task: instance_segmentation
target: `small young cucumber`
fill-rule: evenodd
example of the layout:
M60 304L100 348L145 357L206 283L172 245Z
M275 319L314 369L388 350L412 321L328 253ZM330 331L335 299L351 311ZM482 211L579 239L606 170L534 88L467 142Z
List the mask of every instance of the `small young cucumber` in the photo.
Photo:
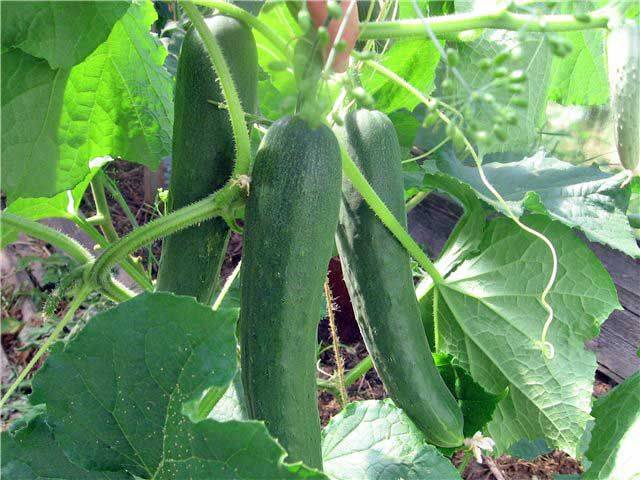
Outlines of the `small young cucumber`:
M225 102L205 46L197 33L192 27L184 38L176 76L172 163L168 209L172 211L201 199L219 189L228 179L232 171L235 155L235 146L228 111L210 102ZM229 227L220 217L173 234L164 240L156 290L194 296L200 302L209 304L216 286L229 235ZM215 16L206 20L209 29L217 39L226 59L244 109L250 114L257 111L257 50L251 30L235 19L223 16Z
M242 303L239 324L242 378L249 415L265 422L270 432L288 452L288 461L301 461L311 467L322 468L320 428L316 395L316 365L317 327L322 297L322 288L331 254L340 205L341 159L338 143L332 131L323 124L314 129L299 117L287 117L276 122L269 128L256 155L245 219L241 293Z
M607 38L607 50L611 105L614 118L616 144L621 164L627 169L635 173L640 173L640 47L640 26L633 24L623 24L613 28Z
M390 397L402 408L423 431L430 442L443 447L456 447L463 443L463 420L461 410L440 376L434 363L422 322L420 312L413 285L409 254L380 221L348 180L344 179L340 217L336 240L346 282L359 326L369 353ZM371 185L400 223L406 226L406 218L400 148L393 124L382 112L359 110L346 115L344 126L335 128L336 133L344 142L351 156Z

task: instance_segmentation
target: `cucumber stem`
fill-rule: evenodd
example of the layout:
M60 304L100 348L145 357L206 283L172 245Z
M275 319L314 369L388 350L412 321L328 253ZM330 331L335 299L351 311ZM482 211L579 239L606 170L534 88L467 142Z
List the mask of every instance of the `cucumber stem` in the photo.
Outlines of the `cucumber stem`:
M414 208L420 203L428 196L430 192L429 190L424 190L426 191L420 191L409 200L406 203L406 208L407 212L411 211Z
M340 342L335 321L333 295L330 288L328 277L324 281L324 291L326 302L327 312L332 340L337 377L337 387L339 394L340 402L343 407L347 405L348 401L348 396L345 383L344 374L344 361L340 353Z
M156 219L134 230L124 237L108 246L103 253L95 262L89 274L89 278L101 285L107 277L109 271L123 256L158 238L164 237L183 229L222 214L241 196L241 189L233 183L229 183L224 187L199 201Z
M429 258L390 211L371 186L350 157L344 146L341 143L342 165L343 172L363 198L384 224L418 263L429 275L433 279L434 283L438 285L445 281Z
M240 261L226 280L222 288L216 298L211 309L215 311L219 309L221 304L239 273L241 269L241 261Z
M478 29L497 29L518 31L541 32L578 31L597 28L608 28L609 13L605 8L589 13L591 20L588 24L578 20L572 14L536 15L512 13L503 8L487 13L464 13L421 19L414 19L380 22L364 22L360 24L359 40L370 40L410 38L422 38L428 35L428 28L437 36L446 36L455 33Z
M105 185L110 195L118 204L128 219L132 227L136 228L140 226L135 216L128 205L116 183L109 177L105 175L107 181ZM148 260L148 274L150 278L153 264L158 264L158 261L153 254L152 245L146 245Z
M121 261L119 262L123 270L135 281L143 288L150 292L153 288L152 284L148 277L136 267L131 258L126 257ZM96 245L102 248L106 247L109 243L86 219L77 214L71 217L71 220L96 243Z
M216 39L207 27L203 17L192 2L181 2L180 2L201 38L208 53L218 78L229 113L236 149L236 158L232 176L237 177L243 174L248 174L250 170L251 155L250 140L245 121L245 114L240 101L238 93L223 53Z
M103 172L98 172L91 181L91 188L96 210L96 216L101 217L100 228L104 237L98 235L94 237L93 233L97 233L91 225L83 225L83 220L79 216L75 219L77 224L97 242L101 246L117 241L119 236L114 227L105 193ZM135 263L131 257L126 257L122 260L121 265L125 272L144 289L148 291L153 291L153 285L140 263Z
M14 228L30 236L46 242L63 251L80 264L84 264L94 260L93 255L85 248L73 239L62 233L38 222L13 214L4 212L0 214L0 224L4 227L9 227Z

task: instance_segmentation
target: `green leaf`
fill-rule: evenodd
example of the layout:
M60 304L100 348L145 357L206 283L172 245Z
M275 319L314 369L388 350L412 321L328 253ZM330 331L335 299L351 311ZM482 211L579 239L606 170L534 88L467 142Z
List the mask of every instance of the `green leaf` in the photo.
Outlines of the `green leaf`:
M214 311L198 303L193 298L158 293L141 295L94 317L84 330L64 348L52 353L33 381L32 404L47 403L48 423L73 462L95 469L116 471L123 468L139 476L152 476L162 463L181 457L193 426L181 413L183 403L198 397L205 389L214 386L226 388L236 372L236 347L235 330L237 310ZM97 446L88 450L87 445Z
M383 55L381 62L384 66L398 75L422 92L428 94L433 90L436 68L440 59L439 51L432 42L424 39L397 40ZM374 97L376 109L389 113L403 108L412 111L420 102L415 96L400 86L365 65L361 73L361 80L364 88Z
M51 68L70 67L82 61L102 43L106 40L114 25L125 13L130 3L121 0L106 2L69 2L45 1L3 2L1 7L2 11L2 49L13 47L19 48L30 55L47 60Z
M180 455L172 459L166 459L153 478L159 480L171 480L192 478L197 479L224 479L253 480L258 478L283 480L295 479L328 480L326 476L319 472L308 468L299 463L293 464L284 464L285 451L270 435L262 422L244 422L232 421L221 423L210 420L192 424L189 441Z
M209 387L226 388L235 374L237 362L235 332L238 309L213 310L189 297L181 297L166 293L142 294L96 316L68 345L54 351L34 379L32 403L47 403L47 419L55 438L71 461L93 470L130 473L138 477L160 479L195 478L326 478L321 474L300 465L283 464L285 452L269 435L262 422L232 422L220 423L209 419L194 423L181 413L184 403L199 398Z
M581 229L589 240L605 244L636 258L640 257L640 251L625 213L629 193L619 187L627 177L623 173L613 176L593 167L576 166L547 156L542 151L519 162L505 163L490 163L483 166L487 178L504 198L514 213L520 216L526 207L538 213L545 209L549 216L569 226ZM454 158L440 158L437 162L438 170L453 176L471 185L483 200L504 213L504 208L486 188L481 181L477 168L464 166ZM528 192L535 192L538 197L532 197Z
M9 203L20 197L50 197L77 186L89 174L89 160L107 155L120 156L155 169L163 156L170 152L173 111L171 78L162 66L166 52L158 40L149 33L149 25L157 18L151 2L132 3L128 11L115 25L107 40L82 62L70 69L51 70L47 62L15 49L3 53L2 97L2 188L7 194Z
M403 412L388 399L383 401L370 400L348 404L343 411L331 420L323 432L323 458L324 470L332 479L339 480L395 479L418 480L460 480L460 476L449 460L440 454L436 448L428 444L420 431Z
M573 45L573 50L564 58L554 57L553 63L551 89L549 93L549 99L564 105L598 105L605 104L609 97L609 86L607 74L605 48L605 33L598 30L586 30L581 32L564 32L559 34Z
M38 415L25 427L13 434L2 432L2 474L7 478L26 480L62 479L66 480L133 479L130 475L124 472L92 472L71 463L56 441L44 419L44 415Z
M549 445L574 453L589 417L592 385L596 362L594 353L585 349L584 342L597 335L600 325L613 310L620 307L612 280L595 255L566 227L543 216L524 217L528 225L547 236L555 247L558 257L558 274L548 299L554 310L554 320L546 337L555 347L554 359L546 359L538 344L547 314L540 302L540 295L548 280L552 266L551 253L542 241L521 229L509 219L497 218L488 224L478 255L462 263L437 289L439 295L438 342L440 350L452 355L480 386L488 392L499 396L507 387L510 394L499 403L488 431L502 450L521 439L546 439Z
M10 204L3 212L15 214L28 219L37 220L45 218L66 218L71 219L77 214L80 203L84 194L92 179L100 170L105 163L112 160L110 157L101 157L93 160L90 164L90 170L86 177L77 185L71 190L64 191L52 197L30 198L19 198ZM4 227L0 233L0 246L4 246L17 240L19 232L14 229Z
M591 442L585 456L591 461L591 465L583 477L586 480L630 480L640 478L640 458L638 454L638 442L640 438L640 372L637 372L595 403L591 414L595 417L595 425L591 434Z
M482 241L486 218L485 209L471 188L466 184L454 178L441 174L434 173L423 176L423 188L433 189L444 192L452 197L463 206L464 211L442 249L435 263L437 270L444 276L450 273L455 267L472 254L476 252ZM416 293L420 307L422 319L431 348L435 352L435 327L433 314L434 310L432 289L434 284L430 276L424 275L416 287Z
M483 431L491 419L497 405L508 393L506 389L501 393L497 395L488 392L475 382L467 372L457 364L451 356L445 354L435 353L434 359L439 371L449 390L453 393L461 408L464 418L464 437L472 437L477 431Z

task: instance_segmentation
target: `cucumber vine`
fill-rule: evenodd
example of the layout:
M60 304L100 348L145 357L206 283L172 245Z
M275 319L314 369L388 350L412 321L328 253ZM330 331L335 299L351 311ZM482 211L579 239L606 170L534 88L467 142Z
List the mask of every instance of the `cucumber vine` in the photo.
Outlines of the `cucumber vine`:
M535 102L529 96L532 84L527 75L535 76L529 67L511 68L518 60L523 60L524 39L542 38L537 51L556 56L554 62L566 57L576 47L563 32L579 32L598 29L615 31L616 26L611 6L586 13L543 14L536 10L539 7L528 4L532 2L508 3L488 11L435 15L430 6L423 12L415 0L408 8L397 0L370 2L368 11L359 10L355 0L346 6L331 0L326 6L326 14L320 22L305 1L301 8L276 3L265 5L263 12L270 13L269 8L280 8L288 17L280 20L290 29L283 35L274 27L274 17L255 15L225 0L181 0L177 4L201 39L212 66L211 74L216 76L223 97L210 100L216 109L226 109L231 127L232 137L227 130L224 138L235 143L235 158L231 176L222 187L215 191L212 187L206 193L213 192L207 197L154 219L140 227L121 194L104 172L91 170L91 176L86 177L84 186L90 185L96 214L86 219L76 207L75 191L67 190L68 205L65 217L71 220L96 243L99 255L86 249L72 238L33 220L6 212L0 214L0 225L12 235L15 230L44 241L65 252L79 264L68 284L72 300L50 335L9 387L0 402L3 407L50 348L60 337L92 291L98 291L115 302L125 302L137 296L139 299L158 297L157 293L145 294L160 289L152 280L153 256L150 246L154 241L219 216L235 231L246 233L245 254L250 250L250 243L255 250L257 244L267 249L243 257L246 260L238 264L219 290L212 305L207 305L206 313L215 312L216 318L228 317L229 324L238 318L231 318L237 311L226 308L226 299L235 281L238 282L241 267L253 274L243 275L243 298L254 294L255 303L261 308L254 308L253 313L244 303L238 330L243 352L253 352L255 355L242 357L243 383L255 388L256 393L249 391L251 418L264 420L267 426L278 428L289 420L268 424L280 415L277 405L266 405L261 395L278 383L275 379L282 364L269 364L268 352L253 331L261 328L261 312L271 307L269 295L263 295L263 285L273 280L271 288L284 298L283 303L301 295L306 298L309 292L318 290L319 283L312 288L311 276L326 267L326 258L317 256L313 259L318 264L306 270L303 261L314 247L330 256L338 209L335 208L340 197L341 177L374 226L389 243L379 250L400 250L404 261L410 256L417 262L422 279L415 289L411 281L411 269L405 264L409 288L402 290L410 292L403 298L411 300L415 294L418 298L425 297L427 310L407 313L423 321L431 314L436 331L444 332L442 338L435 336L435 348L439 354L452 357L448 366L453 371L458 368L498 399L495 400L496 404L508 395L508 388L500 399L497 387L477 371L492 372L492 368L501 371L508 387L526 389L530 385L515 384L520 371L508 371L509 365L499 364L495 358L489 358L490 366L469 367L475 360L465 357L464 347L454 346L446 330L459 328L468 337L473 337L475 325L464 324L457 318L465 313L476 319L473 312L461 300L456 311L454 301L449 296L470 293L456 290L455 282L461 279L460 286L467 279L462 276L470 258L475 260L478 252L484 252L486 236L494 228L527 238L527 242L534 242L528 235L536 238L536 248L543 250L545 277L533 295L527 295L528 305L534 305L536 322L544 323L538 338L537 328L520 332L524 340L519 345L533 341L533 345L526 345L542 352L543 359L537 353L527 350L527 359L537 363L537 369L556 367L566 357L563 352L555 356L556 346L548 339L554 336L549 334L555 316L559 321L554 326L558 331L567 324L565 308L562 301L555 301L556 312L548 299L558 277L560 259L565 264L564 237L556 241L556 232L548 230L549 220L544 221L533 217L524 222L511 203L506 187L502 193L499 180L489 181L489 168L485 162L488 155L499 150L490 143L496 138L505 150L510 144L510 127L522 127L522 120L517 117L534 109ZM363 108L366 114L379 113L368 111L377 104L389 127L385 132L391 132L395 162L401 159L396 137L402 137L399 126L396 133L396 117L402 123L404 116L394 117L393 122L387 118L401 112L401 108L410 109L421 103L426 109L424 120L410 112L407 122L422 122L424 127L437 126L438 134L444 131L446 138L432 142L436 145L422 148L428 151L418 156L401 161L413 168L422 160L433 158L445 146L450 146L460 159L472 167L473 182L460 182L476 203L469 202L478 214L472 219L476 222L469 231L475 235L472 241L457 232L449 237L453 244L461 239L470 243L459 250L467 249L455 257L451 254L451 265L446 265L446 253L438 261L433 261L409 233L402 217L400 222L392 212L397 211L397 204L385 203L372 185L379 187L373 174L369 183L363 172L371 173L365 168L360 169L355 161L360 162L360 154L351 157L349 151L355 144L350 140L339 139L337 144L333 141L339 126L345 126L355 108ZM228 60L198 7L213 9L244 24L239 27L248 34L243 25L260 34L258 60L265 75L255 80L261 87L270 88L283 96L283 104L275 106L267 101L267 107L261 111L245 112L238 92L238 86L229 67ZM271 233L281 227L280 211L287 212L291 202L299 201L291 210L302 214L298 224L289 219L289 225L296 225L296 233L316 228L317 237L312 248L305 244L302 236L295 238L299 243L284 253L289 254L280 263L287 265L288 270L272 275L260 263L274 244L259 244L266 233ZM301 425L306 423L313 435L302 435L302 443L308 441L312 455L307 458L304 450L296 452L296 444L301 442L299 432L288 425L282 428L287 431L281 437L291 456L289 459L305 461L316 468L322 468L324 460L321 455L320 435L317 432L316 418L310 419L308 413L315 414L316 391L291 392L287 409L293 411L303 403L306 409L298 419ZM340 341L334 317L333 294L327 281L323 283L333 346L337 366L335 374L327 380L317 380L317 388L332 392L344 407L348 402L347 388L360 379L373 367L373 360L369 355L347 372L340 354ZM309 374L309 360L312 359L308 347L297 350L298 345L287 345L285 341L292 338L302 339L307 347L313 343L317 325L313 317L318 309L312 301L304 305L307 310L291 308L290 311L282 308L269 318L282 314L281 324L291 321L286 327L290 330L297 324L293 316L300 314L307 322L304 329L307 334L298 337L272 332L271 343L280 343L283 350L291 347L291 357L284 354L278 359L282 363L306 363L304 377L307 384L317 379ZM492 58L485 58L477 64L482 85L473 87L473 81L461 73L465 71L468 50L463 44L475 45L485 29L503 30L517 33L509 34L520 41L515 46L501 46ZM400 68L395 68L393 54L402 53L402 40L422 39L433 43L433 71L420 89L419 81L410 71L405 74ZM471 433L463 431L463 417L451 386L445 385L442 377L443 391L451 393L450 403L454 406L459 418L454 435L451 429L443 433L440 443L427 436L426 440L441 446L459 446L463 438ZM224 382L203 392L191 416L204 422L229 384ZM111 218L105 187L122 207L134 227L131 232L120 237ZM304 153L296 150L296 146L286 141L294 135L292 132L305 128L305 135L299 138L315 138L319 127L327 142L309 142ZM408 212L428 196L429 190L422 189L410 199L402 196L404 189L397 196L401 208L403 205ZM393 391L395 374L389 376L393 381L381 374L387 388L397 405L400 405L425 435L429 428L422 425L412 415L411 406L406 407L396 401ZM111 274L117 264L136 282L136 292L122 285ZM487 439L479 432L466 444L471 451L465 453L464 462L468 462L472 451L479 456L479 444L488 445ZM268 157L269 164L258 161L261 169L255 167L255 192L252 189L253 153L251 143L263 139L261 147L258 148L258 160ZM406 330L420 334L414 336L428 355L413 355L413 358L432 359L426 340L422 342L423 325L420 321L417 330ZM276 144L279 149L269 150L263 137L272 138L269 133L285 127L286 131ZM309 276L306 282L307 292L296 284L293 289L284 276L294 270L297 277ZM272 195L272 218L264 215L260 219L255 212L267 210L270 205L260 205L261 193ZM445 183L436 186L435 174L429 187L445 190L463 203L464 194L455 192L455 188ZM624 167L637 170L637 155L628 154L629 145L623 142L626 155L622 160ZM226 357L236 361L236 337L233 336L234 325L229 328L229 345L231 345ZM488 220L485 209L488 204L501 211L508 219ZM132 254L141 247L148 247L148 270ZM325 206L332 217L311 224L309 218ZM386 109L382 105L387 90L405 98L388 100L395 107ZM481 120L473 117L481 108L490 113L485 116L493 123L479 127ZM623 85L632 89L631 93L620 94L621 102L612 102L614 106L623 104L624 99L637 96L637 89L626 83ZM351 15L359 13L358 34L349 31ZM484 339L472 338L479 350L491 357ZM276 117L292 112L292 100L298 98L293 117L276 121ZM325 169L316 170L317 177L306 183L304 175L319 166ZM324 162L317 151L332 150L332 158ZM594 324L608 314L603 306L598 314L593 315ZM283 398L290 384L286 380L279 385L282 391L278 393ZM428 81L438 85L435 94L425 90ZM455 271L461 275L446 278L450 271L464 263L465 267ZM434 422L446 427L445 415L438 416ZM571 407L588 417L575 399ZM382 356L391 364L399 359L391 354ZM317 204L305 203L303 197L307 192ZM287 183L286 171L295 171L291 178L298 182ZM440 160L437 166L443 173L442 177L456 177L447 174ZM558 443L564 442L564 431L558 427ZM274 170L279 183L273 188L271 181ZM520 326L506 320L507 327L518 330ZM343 51L349 65L343 74ZM555 408L542 403L533 405L533 408ZM255 226L244 231L241 220ZM372 342L365 334L365 342L372 353ZM370 80L373 78L384 81L382 88ZM538 392L528 392L532 405ZM508 100L498 100L501 93L509 93ZM609 307L615 303L609 298L601 301ZM402 173L398 170L397 185L402 185ZM387 277L395 272L391 269L378 276ZM360 316L369 314L364 307L357 311ZM442 365L436 361L433 365L435 374L439 375L437 368ZM363 293L356 288L351 294L354 298ZM504 350L513 353L513 344L507 344ZM381 373L380 355L374 357ZM260 410L273 418L260 418ZM217 283L210 286L209 294L217 289ZM493 311L491 305L485 305L499 318L501 313ZM383 255L378 260L382 266L387 260ZM282 241L286 243L288 233L285 228ZM287 164L292 170L277 169ZM406 129L415 139L415 130ZM179 297L166 294L166 300ZM122 152L103 152L116 156ZM547 419L557 416L556 409ZM256 66L256 59L254 55L251 65ZM323 191L322 180L328 180ZM368 285L377 294L375 285ZM162 58L156 62L161 69ZM254 38L248 35L254 48ZM288 90L286 97L280 88ZM402 143L403 148L414 144ZM467 228L463 221L457 225ZM476 320L483 321L478 312ZM247 215L243 216L248 201ZM341 258L347 257L340 249ZM631 33L637 37L637 28ZM232 378L237 372L228 372ZM351 47L358 39L354 51ZM550 253L550 266L546 251ZM446 322L459 322L458 326ZM337 128L332 132L327 126ZM293 195L288 190L293 185ZM343 245L337 240L339 250ZM208 65L208 57L202 57ZM50 58L48 64L55 67ZM543 306L545 316L538 305ZM631 74L621 80L627 81ZM439 61L440 70L435 70ZM482 301L470 294L467 296ZM479 429L486 427L488 420ZM279 461L283 466L283 455ZM561 295L558 289L553 293ZM433 297L426 296L432 291ZM553 446L563 448L563 444Z

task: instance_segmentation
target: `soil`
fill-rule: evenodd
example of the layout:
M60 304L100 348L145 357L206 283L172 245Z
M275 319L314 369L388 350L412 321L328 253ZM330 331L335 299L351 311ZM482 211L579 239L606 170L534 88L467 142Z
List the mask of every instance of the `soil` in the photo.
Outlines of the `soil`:
M471 460L463 475L466 480L493 479L499 480L552 479L554 474L581 473L581 465L563 452L554 451L529 461L507 456L495 458L488 457L482 465ZM347 371L352 368L367 355L351 306L338 259L334 257L329 266L329 277L335 303L334 308L338 333L341 344L340 352ZM122 161L116 161L108 167L107 172L119 187L138 223L143 224L158 216L158 205L146 203L144 199L144 167ZM4 333L2 337L2 345L11 370L18 371L24 367L35 350L33 345L26 345L16 333ZM386 398L385 388L373 368L363 377L348 388L349 401ZM318 366L320 378L329 379L335 372L335 358L327 318L319 324L319 336L323 349ZM331 417L340 411L340 402L328 391L322 391L317 395L321 421L325 426ZM234 233L231 238L221 274L224 279L228 276L240 259L242 247L242 237ZM132 227L126 214L108 194L113 222L119 234L124 236ZM2 318L12 317L22 322L23 314L13 292L3 291ZM27 240L29 254L45 257L51 255L51 250L39 241ZM17 400L9 410L3 412L4 426L20 414L24 403L24 396ZM595 381L594 394L601 395L611 389L611 382L605 378L600 378ZM48 291L52 286L40 284L29 276L30 288ZM157 262L161 253L161 241L153 245L153 254ZM27 254L6 249L3 255L12 255L18 258ZM150 260L145 249L137 253L145 264ZM462 452L458 452L451 460L456 466L461 460ZM3 281L5 285L7 276L17 274L15 267L12 272L3 271ZM58 314L63 312L65 306L63 302L58 308ZM91 198L88 194L86 205L92 205ZM24 284L18 288L24 290ZM10 305L7 299L13 299Z

